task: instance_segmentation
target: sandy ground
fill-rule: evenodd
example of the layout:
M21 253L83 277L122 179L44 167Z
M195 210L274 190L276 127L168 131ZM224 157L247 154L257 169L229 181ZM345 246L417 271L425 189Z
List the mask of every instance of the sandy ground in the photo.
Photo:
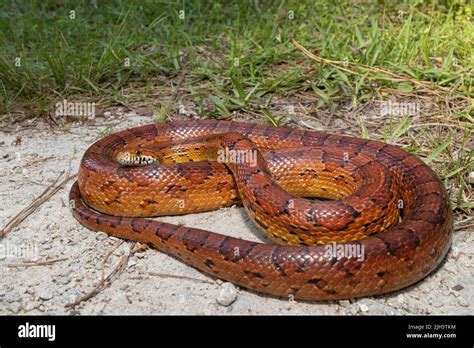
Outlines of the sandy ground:
M436 272L414 286L394 294L348 301L309 303L287 301L254 293L214 279L170 257L152 249L137 252L129 258L122 273L112 279L111 284L93 297L73 308L65 306L88 293L97 285L103 272L107 276L130 250L132 243L126 241L114 250L120 241L103 233L95 233L81 226L72 216L67 205L70 182L0 241L0 314L243 314L358 314L362 315L381 314L472 314L474 307L474 236L473 231L457 231L448 258ZM77 172L80 159L85 149L108 130L118 130L151 122L152 118L132 114L120 117L110 117L95 124L75 124L68 130L53 130L41 121L22 124L13 132L0 132L0 226L4 226L12 217L31 202L67 168L70 160L72 173ZM178 223L257 241L263 239L240 208L233 207L214 212L161 219L168 222ZM27 260L41 262L49 259L57 260L49 265L24 265ZM21 144L14 144L17 136L21 136ZM104 260L111 251L112 253L104 266Z

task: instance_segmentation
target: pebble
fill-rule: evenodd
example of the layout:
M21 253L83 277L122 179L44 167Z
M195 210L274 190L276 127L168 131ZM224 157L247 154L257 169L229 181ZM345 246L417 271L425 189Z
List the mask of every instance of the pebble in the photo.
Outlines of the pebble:
M461 253L461 252L457 246L453 246L452 248L452 252L453 258L457 260L459 257Z
M49 289L43 289L39 294L39 298L46 301L51 299L53 298L53 294L51 290Z
M61 277L66 277L70 275L72 271L71 270L70 268L63 268L59 271L58 275Z
M35 302L30 302L26 303L23 307L24 311L28 312L31 311L37 307L39 305Z
M7 309L16 314L20 311L21 307L21 304L19 302L15 302L13 303L9 305L8 305Z
M96 235L96 240L106 240L108 237L108 235L104 232L97 232Z
M341 300L340 302L339 300L339 305L343 307L349 307L351 303L350 302L349 300Z
M227 282L222 284L221 289L217 298L217 303L218 303L223 306L230 306L236 300L238 295L237 290L237 288L231 283Z
M365 304L361 304L360 307L359 307L362 312L367 312L369 311L369 307Z
M29 173L28 169L24 168L22 171L22 175L26 177L27 177Z
M458 302L460 306L465 307L469 307L470 305L468 301L463 297L461 295L458 299Z
M24 294L20 295L22 303L24 301L30 301L33 295L34 298L34 295L30 294L25 292Z
M136 257L140 259L146 258L146 254L147 255L145 251L141 252L138 253L134 255L136 256Z
M69 276L58 276L56 279L56 281L60 284L64 285L68 284L71 280Z
M445 288L441 290L441 294L445 297L449 296L451 293L450 289L449 288Z

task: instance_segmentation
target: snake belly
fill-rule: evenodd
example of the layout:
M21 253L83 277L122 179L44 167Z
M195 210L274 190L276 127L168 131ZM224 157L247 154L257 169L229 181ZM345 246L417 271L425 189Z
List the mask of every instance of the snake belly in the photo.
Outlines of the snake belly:
M80 165L78 180L72 187L70 193L71 210L76 219L88 228L121 238L148 244L204 272L251 290L276 296L307 300L344 299L388 293L404 288L422 279L439 265L451 245L453 226L452 212L445 188L434 172L418 158L394 146L377 141L290 128L278 128L262 125L219 120L174 121L137 127L114 133L96 142L85 152ZM207 139L224 135L225 145L258 150L257 166L198 160L194 162L163 163L135 166L124 166L117 162L115 157L118 152L156 149L164 153L172 147L171 154L179 152L179 144L195 138L205 146ZM278 244L252 242L199 229L156 221L145 217L206 211L238 203L242 203L259 229L271 232L269 237ZM362 162L354 166L352 174L361 176L361 186L344 191L349 184L346 172L340 172L344 185L321 175L326 169L345 171L349 165L337 156L348 155ZM317 184L308 190L324 190L331 201L316 202L293 196L301 194L299 186L310 186L316 180ZM343 250L363 250L363 258L332 253L327 243L332 243ZM319 166L304 163L311 156L319 157ZM294 155L300 159L288 165L286 161ZM400 202L402 211L399 223L399 210L392 207ZM387 214L391 217L388 224L383 217ZM375 216L372 212L380 212L383 216ZM377 181L373 177L386 178Z

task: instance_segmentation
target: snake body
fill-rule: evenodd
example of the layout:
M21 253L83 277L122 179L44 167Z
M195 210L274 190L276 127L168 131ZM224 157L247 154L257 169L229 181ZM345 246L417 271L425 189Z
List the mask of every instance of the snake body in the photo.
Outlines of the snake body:
M83 155L77 182L71 187L70 198L73 215L88 228L122 238L146 243L208 274L258 292L304 300L344 299L392 292L411 285L429 274L443 259L451 244L453 225L452 213L444 186L431 169L416 157L394 146L377 141L289 128L278 128L254 124L217 120L200 121L176 121L142 126L114 133L93 144ZM199 229L156 221L145 217L208 211L233 204L242 204L258 228L266 233L276 244L252 242ZM225 150L255 156L239 163L235 160L209 161ZM362 255L333 252L361 250ZM313 200L301 197L323 197L331 200Z

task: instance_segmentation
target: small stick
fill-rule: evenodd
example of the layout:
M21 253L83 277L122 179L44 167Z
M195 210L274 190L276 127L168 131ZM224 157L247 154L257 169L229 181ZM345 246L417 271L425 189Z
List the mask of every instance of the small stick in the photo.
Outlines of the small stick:
M161 273L151 272L146 273L152 276L156 276L166 278L173 278L177 279L188 280L203 283L211 284L215 284L214 282L202 279L195 278L186 276L177 275Z
M395 73L389 70L382 68L369 66L364 64L347 62L341 61L336 61L319 57L312 53L308 51L305 47L300 44L294 39L292 37L292 43L301 51L307 56L312 59L318 62L322 62L333 66L341 70L357 75L357 72L341 66L350 65L364 70L380 72L392 76L389 80L394 81L401 81L410 82L416 85L424 87L429 89L432 93L437 94L436 89L446 92L449 92L449 89L445 87L435 85L431 83L424 81L418 81L403 75Z
M128 254L123 256L118 263L114 269L104 278L102 274L99 282L90 292L76 300L75 302L71 303L65 305L66 308L73 308L83 302L88 300L93 297L99 293L111 284L112 278L122 272L129 259L135 252L133 249L136 243L135 241L131 246ZM119 245L121 245L120 241L112 248L112 252L109 252L106 256L107 259L110 255Z
M22 168L24 167L33 165L38 163L42 163L55 158L54 156L50 156L48 157L42 158L34 160L28 163L25 163L25 164L18 167L16 168Z
M104 280L105 268L107 262L110 257L125 241L126 240L118 240L114 245L107 253L102 263L101 276L101 281L103 281Z
M54 263L66 260L69 258L67 257L63 257L55 259L41 261L37 261L35 262L31 261L27 261L23 263L11 263L6 266L9 267L24 267L41 266L54 264Z
M463 230L474 226L474 224L466 224L468 225L455 226L454 230L457 231Z

